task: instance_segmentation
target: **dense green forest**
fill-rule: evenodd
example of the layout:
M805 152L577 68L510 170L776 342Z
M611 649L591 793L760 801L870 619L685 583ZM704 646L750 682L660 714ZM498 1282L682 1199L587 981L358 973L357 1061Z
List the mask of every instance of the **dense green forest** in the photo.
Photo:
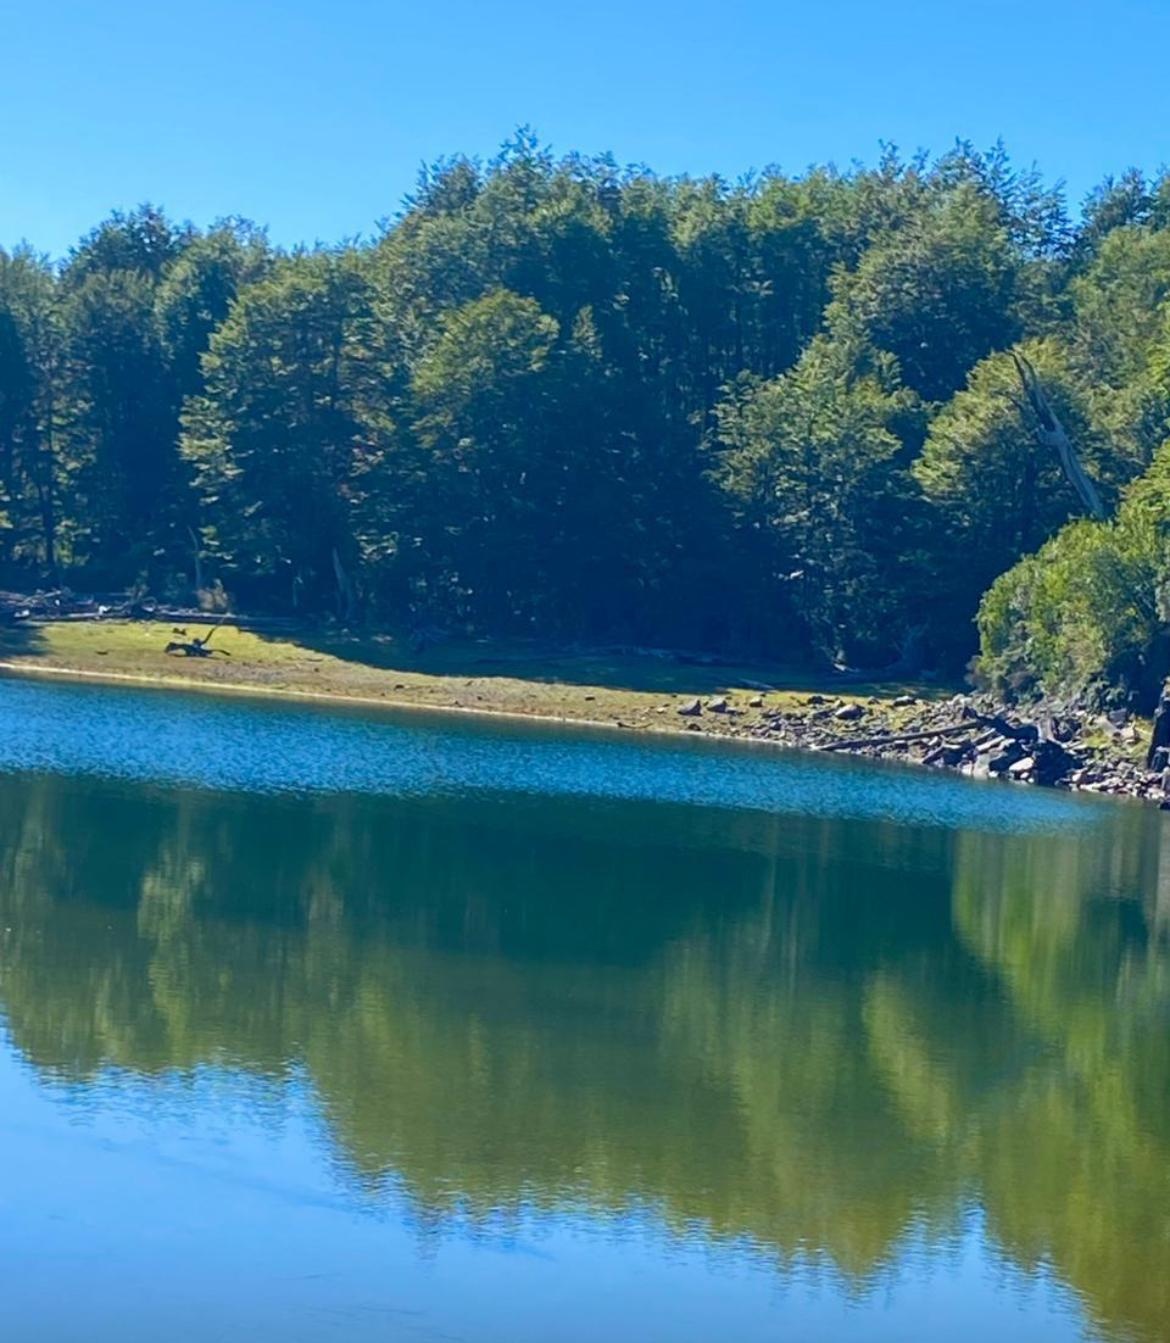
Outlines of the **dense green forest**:
M148 207L109 217L58 263L25 246L0 254L0 580L12 587L136 588L157 595L378 626L658 645L877 668L901 660L958 671L983 642L982 674L1014 692L1150 694L1170 666L1163 636L1170 549L1170 180L1131 171L1096 190L1076 217L1038 174L964 144L934 161L886 152L876 167L763 173L746 181L667 179L605 159L555 158L524 131L488 165L457 157L424 171L415 193L371 241L281 251L255 225L232 218L201 231ZM1022 393L1012 350L1030 361L1112 520L1089 520Z

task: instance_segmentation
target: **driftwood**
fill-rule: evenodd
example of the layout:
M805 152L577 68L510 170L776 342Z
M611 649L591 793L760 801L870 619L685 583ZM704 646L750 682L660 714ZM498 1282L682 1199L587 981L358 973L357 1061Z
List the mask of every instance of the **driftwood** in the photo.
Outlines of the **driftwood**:
M825 744L821 749L828 751L889 746L905 744L960 732L971 733L984 725L977 719L970 719L962 722L906 733L863 738L845 738Z
M220 618L207 634L201 637L189 638L185 629L173 629L172 632L184 636L181 641L169 640L164 649L165 654L181 654L188 657L209 657L217 653L231 657L230 653L227 649L209 647L210 641L227 617L225 615Z
M226 649L206 647L205 641L198 639L187 641L169 641L165 646L164 652L168 654L182 654L189 657L209 657L217 653L230 658L230 652Z

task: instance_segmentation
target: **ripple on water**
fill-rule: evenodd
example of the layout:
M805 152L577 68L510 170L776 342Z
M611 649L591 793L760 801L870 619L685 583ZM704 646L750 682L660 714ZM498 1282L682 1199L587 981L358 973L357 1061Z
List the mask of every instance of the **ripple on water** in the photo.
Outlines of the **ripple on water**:
M721 742L625 736L611 732L446 716L410 714L99 686L13 680L0 680L0 770L62 773L265 793L360 793L403 797L495 793L664 802L755 811L894 819L910 823L1015 831L1081 826L1103 805L1063 795L989 784L919 770Z

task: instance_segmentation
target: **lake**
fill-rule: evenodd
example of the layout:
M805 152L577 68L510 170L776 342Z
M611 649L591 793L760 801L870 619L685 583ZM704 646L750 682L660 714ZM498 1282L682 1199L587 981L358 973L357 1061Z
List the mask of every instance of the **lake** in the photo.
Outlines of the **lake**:
M0 1291L5 1337L38 1343L184 1343L188 1340L466 1340L470 1343L673 1343L1170 1340L1170 821L1153 810L917 771L723 744L7 679L0 684Z

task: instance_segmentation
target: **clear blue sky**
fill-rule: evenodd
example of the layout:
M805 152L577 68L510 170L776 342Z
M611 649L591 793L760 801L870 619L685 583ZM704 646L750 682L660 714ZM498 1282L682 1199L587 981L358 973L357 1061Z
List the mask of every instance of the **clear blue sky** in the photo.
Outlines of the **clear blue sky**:
M941 151L961 135L984 147L1002 134L1014 158L1065 180L1074 203L1103 175L1136 164L1153 170L1170 156L1170 0L807 0L725 0L721 3L655 0L429 0L105 0L0 0L0 245L25 238L57 255L112 209L150 200L198 224L234 212L266 224L280 244L369 233L377 219L395 212L423 162L456 151L489 156L518 125L529 122L556 151L613 152L620 162L645 162L660 172L735 175L773 162L795 171L814 161L873 160L880 140Z

